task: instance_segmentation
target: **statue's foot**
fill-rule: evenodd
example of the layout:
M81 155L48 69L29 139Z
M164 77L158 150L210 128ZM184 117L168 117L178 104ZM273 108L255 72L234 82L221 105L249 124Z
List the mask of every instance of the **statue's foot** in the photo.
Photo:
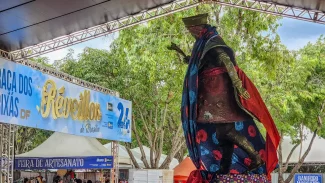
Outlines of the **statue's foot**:
M252 158L252 162L251 163L248 167L248 170L244 173L248 173L255 170L261 166L264 165L264 162L258 153L257 155L256 153L255 158Z

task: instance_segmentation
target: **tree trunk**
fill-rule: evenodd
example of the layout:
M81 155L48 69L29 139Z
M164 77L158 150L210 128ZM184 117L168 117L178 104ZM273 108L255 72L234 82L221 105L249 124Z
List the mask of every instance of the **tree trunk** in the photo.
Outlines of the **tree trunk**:
M219 8L218 6L214 12L215 16L215 21L217 26L219 26L220 22L220 14L222 10L222 5L219 6Z
M242 29L243 14L243 10L242 9L238 9L239 13L238 11L238 21L236 31L236 35L239 35Z
M171 150L167 156L167 157L159 168L164 168L169 167L169 165L172 160L179 151L183 148L184 148L185 144L185 140L183 136L184 135L180 133L183 125L179 124L177 131L174 137L173 137L171 142L172 144Z
M281 131L280 141L278 151L279 166L278 177L278 182L280 183L284 183L283 175L284 171L283 168L282 164L283 166L282 152L282 148L283 136L283 132Z
M182 147L180 151L175 155L175 157L178 161L180 164L184 159L184 155L187 149L185 145L184 147Z
M285 181L283 177L283 174L287 171L290 159L295 149L300 145L302 141L294 146L291 150L287 158L285 164L283 161L282 152L282 148L283 136L284 136L283 132L281 132L281 136L280 141L278 152L279 162L279 169L278 174L279 174L278 178L278 182L280 183L284 183Z
M313 136L308 147L308 148L298 162L294 167L290 173L289 177L285 180L285 183L290 183L290 182L294 176L294 175L299 169L302 165L306 157L310 151L315 138L317 134L318 129L317 128L314 132Z
M166 119L167 112L168 108L168 104L167 102L168 98L167 97L165 104L165 105L162 116L161 125L160 127L161 131L159 145L159 149L157 149L157 154L156 158L155 167L158 167L159 165L159 160L160 160L163 149L164 141L164 129L165 131L164 127Z
M16 134L15 152L16 154L20 154L26 152L28 149L28 141L30 141L32 137L36 134L36 129L32 128L23 127L19 127L18 132Z
M134 166L135 166L135 168L139 169L140 167L133 154L130 148L130 143L125 143L125 146L128 153Z
M303 126L304 125L300 124L300 136L301 142L303 141ZM302 143L301 144L300 142L300 147L299 156L299 160L301 158L302 154Z
M284 172L287 171L290 159L295 149L301 144L302 144L302 141L299 142L301 143L296 144L291 150L287 158L286 163L284 167Z
M170 164L176 153L180 151L181 147L185 144L185 141L183 141L179 146L178 144L178 148L175 149L177 150L172 150L168 155L164 161L159 168L160 169L168 169Z
M143 146L137 131L135 123L135 119L133 117L132 122L133 122L132 127L133 127L132 129L134 130L132 130L135 136L139 146L141 154L141 160L143 161L145 168L150 168L150 167L147 161L145 152L144 151Z

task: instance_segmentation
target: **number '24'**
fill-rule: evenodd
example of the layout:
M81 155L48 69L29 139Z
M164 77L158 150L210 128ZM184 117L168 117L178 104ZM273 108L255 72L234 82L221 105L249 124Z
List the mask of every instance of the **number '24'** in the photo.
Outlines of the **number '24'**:
M119 118L118 120L118 124L121 124L127 121L128 118L129 108L126 108L125 111L125 117L124 114L124 107L122 103L120 101L117 106L117 108L120 112ZM124 119L123 121L123 117L124 115Z

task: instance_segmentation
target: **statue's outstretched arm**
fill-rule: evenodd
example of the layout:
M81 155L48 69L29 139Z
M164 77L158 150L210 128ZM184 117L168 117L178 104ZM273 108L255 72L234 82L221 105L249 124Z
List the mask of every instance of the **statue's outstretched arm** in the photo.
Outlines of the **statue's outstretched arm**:
M171 42L171 45L167 47L167 49L172 50L174 50L183 56L183 59L184 63L189 64L190 58L190 56L187 56L184 52L184 51L179 48L180 47L175 44L176 43Z
M226 52L221 48L217 48L216 50L218 54L219 60L223 62L227 70L233 84L233 85L237 90L241 96L245 99L249 99L250 97L250 96L246 89L242 86L242 82L239 78L235 68L230 58Z

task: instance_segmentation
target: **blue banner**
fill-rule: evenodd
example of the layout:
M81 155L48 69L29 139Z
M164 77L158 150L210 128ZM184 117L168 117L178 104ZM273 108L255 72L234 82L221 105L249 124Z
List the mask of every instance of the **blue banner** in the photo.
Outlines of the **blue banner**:
M72 134L119 141L131 142L131 123L132 103L126 100L79 86L43 73L26 66L9 61L0 58L0 118L1 122L48 130Z
M324 182L322 180L322 174L302 174L298 173L300 174L295 174L294 179L294 183L320 183Z
M15 167L13 167L17 170L27 170L48 169L111 169L113 166L113 156L95 156L93 157L67 157L45 158L41 158L37 157L33 158L15 158L15 163L14 161Z

